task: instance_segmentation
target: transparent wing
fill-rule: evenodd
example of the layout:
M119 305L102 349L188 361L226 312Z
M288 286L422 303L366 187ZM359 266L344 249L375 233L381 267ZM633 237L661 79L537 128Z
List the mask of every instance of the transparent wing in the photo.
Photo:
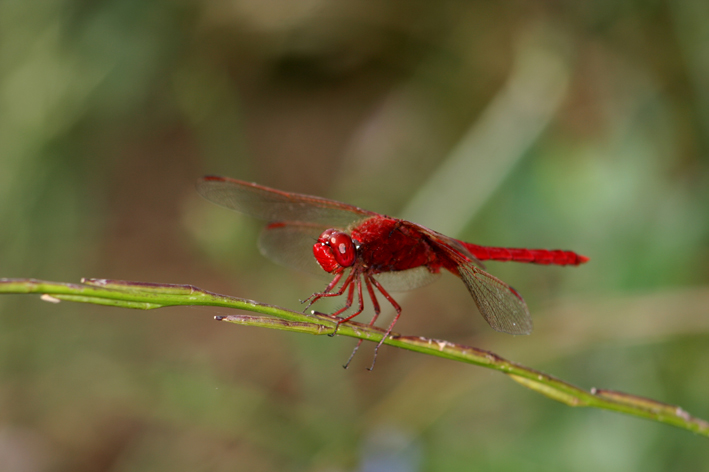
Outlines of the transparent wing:
M483 317L494 330L515 335L526 335L531 333L533 326L531 316L527 306L520 294L514 289L497 278L482 270L483 264L476 258L457 240L441 234L427 228L417 225L439 249L446 253L456 265L457 271L470 293Z
M291 222L291 221L321 225L327 228L345 228L358 221L378 214L351 205L318 197L281 191L256 184L218 176L206 176L198 181L196 188L199 194L211 202L253 217L271 222Z
M331 279L332 275L324 271L317 262L313 254L313 246L321 233L328 228L322 225L291 223L286 224L278 223L272 223L265 227L260 236L258 244L261 253L278 264L298 270L326 279Z
M427 285L437 280L440 274L430 272L427 267L423 266L415 268L401 271L380 273L375 275L375 278L389 291L395 292L400 291L407 291Z
M532 332L532 320L526 304L520 294L511 287L500 280L475 266L469 260L458 265L458 272L468 289L482 315L491 327L495 330L515 335L526 335Z

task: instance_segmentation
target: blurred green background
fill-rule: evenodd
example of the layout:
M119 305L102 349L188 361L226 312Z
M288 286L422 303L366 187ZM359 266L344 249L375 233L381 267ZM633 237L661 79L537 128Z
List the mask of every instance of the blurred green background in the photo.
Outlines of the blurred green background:
M257 253L256 238L262 224L202 201L193 185L202 174L222 174L288 190L324 196L415 221L476 244L573 249L592 258L581 268L566 268L490 263L488 270L516 287L526 297L536 324L532 337L512 337L492 331L479 316L463 284L453 276L399 297L404 309L397 331L474 345L588 388L611 388L679 405L696 416L709 419L709 3L703 0L488 2L479 1L237 0L55 0L40 2L0 1L0 277L32 277L60 281L92 277L193 284L206 289L294 308L324 282L275 265ZM3 471L231 471L620 471L709 470L708 440L671 427L607 412L569 408L528 391L496 372L383 347L375 371L367 373L372 347L364 345L348 371L341 368L355 343L352 339L305 336L213 322L218 309L190 308L145 312L40 301L37 297L0 297L0 459Z

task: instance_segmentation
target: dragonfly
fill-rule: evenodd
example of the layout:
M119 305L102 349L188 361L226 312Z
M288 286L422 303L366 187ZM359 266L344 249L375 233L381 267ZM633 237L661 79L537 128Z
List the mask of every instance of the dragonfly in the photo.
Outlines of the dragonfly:
M463 281L482 316L494 330L514 335L526 335L532 332L532 319L525 301L515 289L485 271L482 261L511 261L547 265L578 266L590 259L572 251L481 246L454 239L416 223L391 217L344 203L320 197L282 191L257 184L220 176L205 176L197 182L197 192L209 201L238 212L268 222L259 238L259 249L267 257L280 264L312 273L331 276L331 281L322 292L316 292L302 302L308 302L307 309L322 298L345 296L345 305L330 315L338 320L332 336L341 324L353 319L364 311L363 289L367 292L375 313L368 326L373 326L381 312L377 292L392 305L396 313L375 349L371 370L374 366L379 348L390 335L403 310L389 292L416 288L432 282L443 270L453 273ZM362 342L361 338L344 367L348 366Z

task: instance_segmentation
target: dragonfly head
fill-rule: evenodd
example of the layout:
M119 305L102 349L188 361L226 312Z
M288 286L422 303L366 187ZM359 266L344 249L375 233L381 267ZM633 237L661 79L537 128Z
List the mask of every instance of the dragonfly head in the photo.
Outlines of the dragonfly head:
M354 264L356 257L356 247L351 237L346 233L332 229L328 229L322 233L313 247L313 253L318 263L326 272L331 273L339 271L344 268L350 267Z

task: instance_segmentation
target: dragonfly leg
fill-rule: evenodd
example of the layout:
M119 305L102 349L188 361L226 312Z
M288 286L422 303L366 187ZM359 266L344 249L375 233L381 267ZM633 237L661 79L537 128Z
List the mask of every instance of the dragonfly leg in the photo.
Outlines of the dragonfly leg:
M348 294L348 299L346 305L331 316L338 316L345 311L352 305L354 289L356 285L358 300L358 309L352 314L344 318L338 319L334 332L329 336L334 336L338 329L341 323L346 322L361 314L364 308L364 303L362 295L362 288L361 279L358 275L354 280L354 283L350 286L350 290Z
M390 335L394 327L400 316L401 312L401 308L400 306L383 287L377 280L370 276L367 277L371 282L379 291L390 303L394 308L396 312L396 315L387 329L384 335L375 348L374 352L374 356L372 364L367 370L373 370L376 360L379 349L384 342Z
M351 284L346 305L331 315L332 316L338 316L344 312L351 307L353 301L355 288L356 286L359 302L358 310L354 313L346 317L341 319L340 323L348 321L353 318L360 314L363 310L364 306L363 302L362 293L361 279L358 277L354 279L354 283Z
M373 306L375 314L369 324L370 327L374 325L380 313L380 307L374 291L372 287L371 283L368 277L366 277L365 280L366 287L372 301ZM343 368L347 369L351 361L355 355L363 341L364 340L360 338L357 343L345 365L343 365Z
M354 271L351 271L338 292L330 292L339 282L345 273L340 271L328 285L323 292L314 293L306 299L300 302L303 303L308 302L308 304L303 311L305 311L316 302L323 297L330 297L341 296L345 291L351 282L354 276Z
M327 335L333 337L337 332L341 323L349 319L350 318L344 318L346 319L339 318L339 315L349 309L352 305L354 295L355 285L358 285L358 280L355 278L355 282L350 284L349 286L347 298L345 305L330 316L337 318L337 322L333 332ZM355 313L354 317L355 316L359 313Z

